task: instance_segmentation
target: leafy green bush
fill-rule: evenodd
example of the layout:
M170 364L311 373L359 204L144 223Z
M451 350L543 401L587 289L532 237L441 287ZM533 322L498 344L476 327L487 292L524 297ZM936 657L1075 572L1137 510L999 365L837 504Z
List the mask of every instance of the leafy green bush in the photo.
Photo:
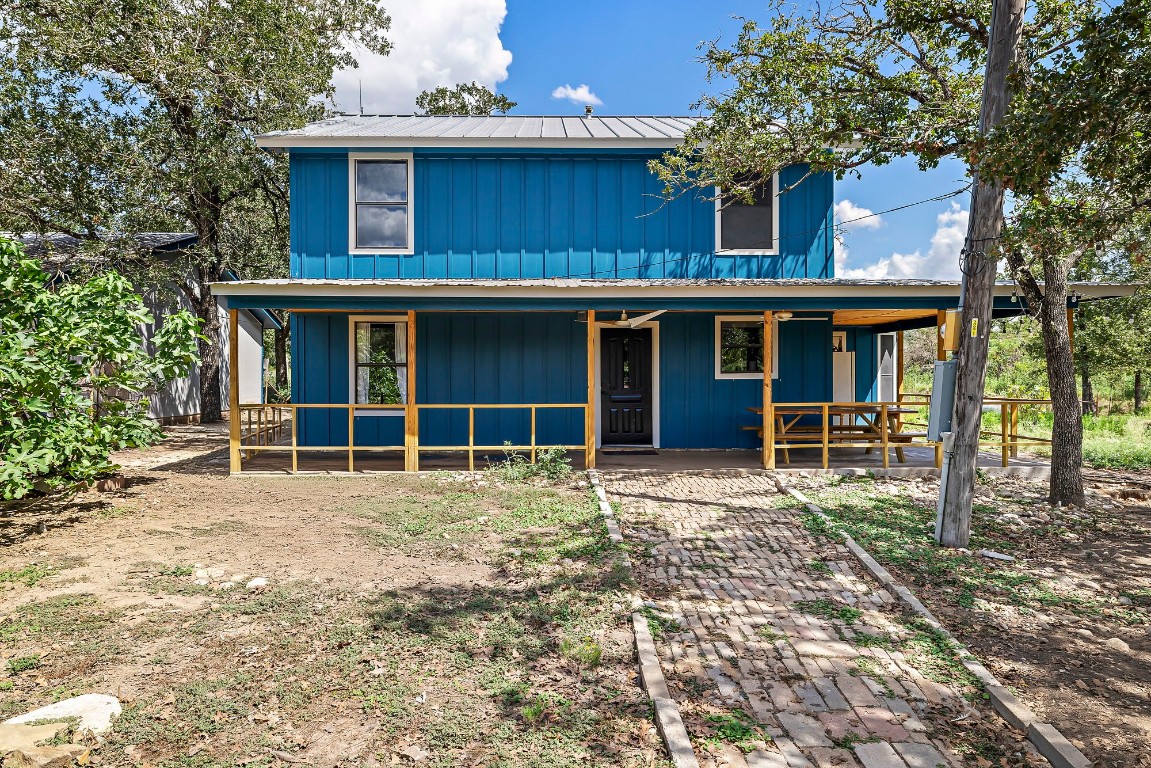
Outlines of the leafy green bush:
M538 476L554 481L563 479L571 474L572 468L566 450L558 446L546 449L539 453L535 463L530 462L527 456L505 448L505 461L491 467L490 471L506 482L521 482Z
M158 427L147 415L147 395L164 381L184 374L195 360L199 320L183 311L168 315L152 339L151 350L145 348L141 328L156 322L125 278L113 272L88 280L53 285L50 277L15 241L0 238L0 498L21 498L34 489L51 491L105 475L117 468L108 460L113 450L150 444L162 437Z

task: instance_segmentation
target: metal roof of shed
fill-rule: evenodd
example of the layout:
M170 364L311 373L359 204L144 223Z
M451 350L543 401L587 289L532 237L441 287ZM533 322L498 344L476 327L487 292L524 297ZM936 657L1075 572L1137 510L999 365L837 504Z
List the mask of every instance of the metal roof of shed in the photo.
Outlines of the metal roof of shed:
M386 116L344 115L308 124L299 130L270 132L257 137L258 146L266 148L312 147L385 146L421 147L426 146L647 146L659 148L673 147L683 141L685 132L703 118L686 116L545 116L504 115L484 116L394 115Z

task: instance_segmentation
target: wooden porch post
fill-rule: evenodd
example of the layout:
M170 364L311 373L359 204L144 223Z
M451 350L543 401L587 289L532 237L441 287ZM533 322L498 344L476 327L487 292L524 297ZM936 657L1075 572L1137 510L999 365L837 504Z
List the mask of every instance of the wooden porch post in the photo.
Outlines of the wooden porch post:
M944 348L944 341L942 329L946 321L946 310L937 310L937 331L936 335L937 347L937 361L946 361L946 352Z
M404 470L408 472L415 472L419 470L419 457L418 453L419 439L419 417L416 394L417 375L416 370L416 311L408 310L406 323L407 335L406 351L407 359L406 373L407 389L407 402L405 406L405 436L404 440L405 452Z
M587 358L587 401L585 411L585 469L593 469L596 465L596 455L595 432L597 416L596 407L598 390L595 373L596 347L595 341L596 337L595 310L588 309L587 314L587 340L586 344Z
M763 349L762 422L763 445L762 463L765 470L774 470L776 466L774 445L775 441L774 432L774 415L772 405L772 362L774 357L773 348L773 311L764 311Z
M237 473L241 471L241 454L240 450L241 432L241 420L239 402L239 362L238 358L239 334L238 309L228 309L229 321L229 439L230 473Z

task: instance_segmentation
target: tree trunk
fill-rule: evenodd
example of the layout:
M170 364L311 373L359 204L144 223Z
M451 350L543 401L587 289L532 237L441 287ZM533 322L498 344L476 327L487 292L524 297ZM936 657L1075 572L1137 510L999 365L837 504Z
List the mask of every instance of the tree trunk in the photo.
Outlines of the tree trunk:
M199 373L200 395L200 418L202 423L217 422L222 419L222 332L218 314L217 300L203 285L201 289L205 292L196 303L196 312L202 323L201 332L203 336L199 343L200 358Z
M985 179L975 171L968 231L963 259L964 281L956 390L955 415L952 427L954 441L947 486L940 490L944 495L938 543L951 547L964 547L968 544L989 343L989 331L998 258L998 242L1004 223L1004 190L1000 179ZM995 0L979 127L981 135L990 132L1005 115L1010 100L1006 79L1016 60L1027 0Z
M1134 374L1134 410L1137 414L1142 409L1142 370L1136 370Z
M274 354L275 376L275 386L281 399L286 395L289 385L287 361L287 353L288 327L274 330Z
M1093 387L1088 364L1084 360L1081 364L1082 394L1082 413L1085 415L1096 415L1097 410L1095 406L1095 402L1093 392Z
M1044 294L1040 307L1040 319L1054 419L1053 426L1049 499L1052 504L1084 506L1085 501L1082 471L1082 451L1083 429L1080 402L1075 383L1067 310L1067 274L1060 260L1056 259L1054 263L1046 259Z

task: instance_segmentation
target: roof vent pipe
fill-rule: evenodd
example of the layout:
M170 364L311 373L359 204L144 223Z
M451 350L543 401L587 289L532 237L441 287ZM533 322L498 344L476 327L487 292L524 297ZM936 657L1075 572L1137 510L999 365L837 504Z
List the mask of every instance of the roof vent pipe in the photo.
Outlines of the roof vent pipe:
M593 112L593 105L585 105L585 109L584 116L586 118L592 116Z

